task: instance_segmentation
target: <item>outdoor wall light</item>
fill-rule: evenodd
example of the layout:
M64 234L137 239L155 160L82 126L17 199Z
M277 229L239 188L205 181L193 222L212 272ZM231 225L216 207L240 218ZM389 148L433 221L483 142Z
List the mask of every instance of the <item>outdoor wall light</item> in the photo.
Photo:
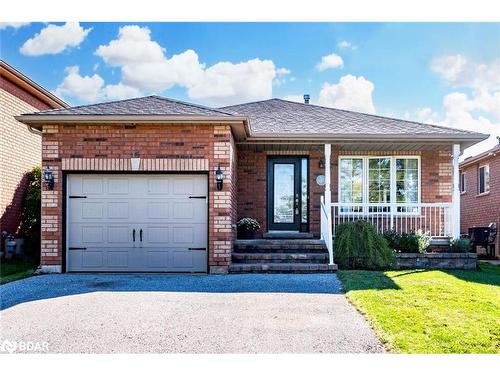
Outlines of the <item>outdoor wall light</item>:
M321 159L319 161L319 168L325 168L325 161Z
M43 172L44 180L48 189L51 190L54 188L54 177L53 170L49 167L48 166L44 168Z
M219 165L215 173L215 178L217 189L218 191L222 190L223 184L223 178L224 180L222 169L221 171L220 165Z

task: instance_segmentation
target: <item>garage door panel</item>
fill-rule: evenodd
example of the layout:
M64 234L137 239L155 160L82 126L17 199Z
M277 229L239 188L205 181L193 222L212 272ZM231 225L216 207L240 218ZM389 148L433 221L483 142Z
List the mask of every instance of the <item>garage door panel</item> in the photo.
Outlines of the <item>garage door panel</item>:
M124 269L128 268L129 264L129 251L111 249L106 252L107 256L107 267L116 269L121 268L121 269L126 268Z
M161 249L156 249L150 250L149 249L146 251L147 267L147 268L151 269L155 269L168 268L169 264L169 252Z
M94 195L103 195L104 193L104 182L105 182L102 178L96 177L82 177L81 180L81 191L83 194Z
M144 230L144 241L145 245L151 244L155 246L159 244L168 244L171 240L171 227L167 226L147 226Z
M67 246L75 249L67 251L67 271L178 272L207 272L207 251L202 249L207 249L207 199L190 199L189 196L207 196L207 177L202 175L68 175L68 196L86 196L86 198L67 199ZM135 228L135 243L132 235ZM139 236L142 228L142 242Z
M107 187L107 193L110 195L129 195L130 193L129 179L125 178L110 178L106 181L108 182Z
M130 212L129 207L130 203L127 201L108 201L107 204L107 214L106 219L130 219Z
M151 179L151 178L147 180L148 188L147 194L152 195L165 195L169 194L171 189L170 187L171 183L171 179L167 178L159 178Z

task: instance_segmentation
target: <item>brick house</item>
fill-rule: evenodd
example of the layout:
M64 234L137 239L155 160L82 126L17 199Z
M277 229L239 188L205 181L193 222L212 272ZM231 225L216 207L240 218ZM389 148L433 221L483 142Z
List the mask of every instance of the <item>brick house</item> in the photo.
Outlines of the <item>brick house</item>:
M496 224L497 232L500 228L500 143L493 148L475 156L466 159L460 163L461 225L461 232L467 234L469 228L476 227L485 227L492 223ZM500 236L497 234L495 246L495 257L500 257Z
M0 182L0 231L6 231L10 233L15 233L19 226L22 207L22 202L26 186L26 173L31 171L33 167L41 165L41 152L42 144L41 133L35 130L31 130L25 125L13 118L23 113L44 110L66 108L67 104L0 59L0 114L1 118L0 127L0 164L3 170Z
M429 232L436 241L460 236L460 197L458 187L458 160L461 150L486 138L484 134L275 99L220 108L210 108L156 96L21 115L17 119L43 132L42 164L53 171L54 185L52 189L44 183L42 195L42 269L48 272L75 271L231 272L252 271L326 271L334 269L331 240L337 224L354 219L368 220L380 230L412 231L420 228ZM260 222L259 240L250 243L236 238L236 221L250 216ZM217 172L222 173L222 185L215 180ZM286 246L287 251L275 252L281 246Z

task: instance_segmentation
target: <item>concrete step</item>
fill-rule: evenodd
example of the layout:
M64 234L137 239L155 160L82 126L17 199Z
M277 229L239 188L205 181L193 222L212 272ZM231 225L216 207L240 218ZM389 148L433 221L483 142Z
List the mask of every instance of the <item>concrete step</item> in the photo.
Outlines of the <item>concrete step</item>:
M232 258L233 264L240 263L328 263L328 253L233 253Z
M337 269L337 265L307 263L306 263L238 263L229 265L229 272L232 273L324 273L335 272Z
M311 239L315 238L313 234L308 232L286 231L270 231L265 233L261 236L265 239Z
M239 253L267 252L299 253L321 253L326 252L326 247L323 240L311 239L301 239L289 240L280 239L282 240L272 239L257 239L255 240L236 240L234 244L234 252Z

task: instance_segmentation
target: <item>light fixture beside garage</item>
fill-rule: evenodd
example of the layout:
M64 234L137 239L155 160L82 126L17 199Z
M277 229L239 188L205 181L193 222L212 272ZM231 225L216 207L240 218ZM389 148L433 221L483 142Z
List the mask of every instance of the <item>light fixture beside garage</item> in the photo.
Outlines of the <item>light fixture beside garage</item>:
M218 165L218 167L215 173L215 178L216 182L217 190L222 190L223 184L223 180L224 178L223 173L220 167L220 165Z
M140 167L140 155L138 151L134 151L131 158L131 167L132 171L138 171Z
M49 190L53 190L54 186L54 177L53 170L48 166L46 166L43 171L44 180L46 185Z

